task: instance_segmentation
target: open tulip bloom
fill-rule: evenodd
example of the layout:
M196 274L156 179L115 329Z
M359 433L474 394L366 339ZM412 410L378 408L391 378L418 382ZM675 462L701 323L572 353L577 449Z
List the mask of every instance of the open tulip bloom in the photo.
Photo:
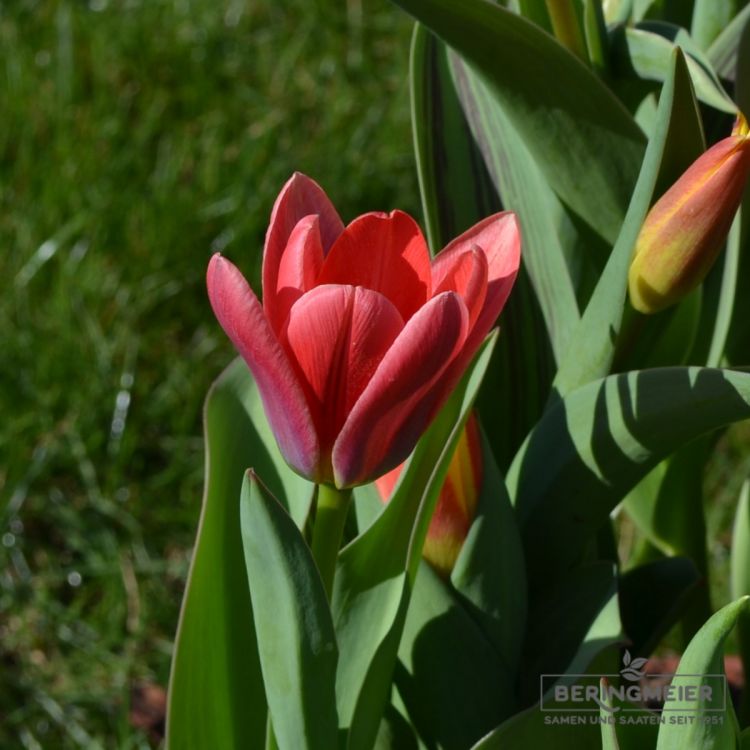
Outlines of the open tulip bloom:
M432 260L418 224L402 211L364 214L345 227L324 191L311 179L297 172L284 186L274 206L264 248L262 306L238 268L217 253L210 261L207 279L209 297L218 320L252 371L280 450L291 468L313 481L345 488L370 482L402 463L451 391L499 315L512 288L520 262L520 237L515 214L505 212L488 217L454 240Z

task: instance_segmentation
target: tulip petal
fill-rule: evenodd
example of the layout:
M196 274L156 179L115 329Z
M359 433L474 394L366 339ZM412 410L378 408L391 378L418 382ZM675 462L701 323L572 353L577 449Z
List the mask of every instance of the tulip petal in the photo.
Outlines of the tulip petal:
M280 260L276 287L273 291L268 287L264 289L264 307L275 332L280 335L292 305L307 291L315 285L323 262L323 251L320 236L318 215L311 215L300 220L292 232Z
M359 217L349 224L334 244L325 259L318 284L347 284L369 288L381 293L391 300L406 322L431 296L431 273L429 252L420 228L410 216L400 211L394 211L389 214L379 213L369 213Z
M403 321L395 307L386 297L369 289L340 285L326 285L317 287L300 298L290 311L284 342L300 371L300 379L304 382L324 454L330 450L352 407L368 384L381 361L403 328Z
M345 228L335 208L323 190L315 181L296 171L282 189L275 202L266 236L263 257L262 281L264 294L264 308L271 319L269 311L273 304L272 300L265 298L267 290L278 290L278 276L281 259L291 234L301 219L314 214L318 215L320 236L324 255Z
M433 298L410 319L389 350L349 415L334 445L332 460L337 487L345 487L363 483L392 469L407 457L434 412L435 401L444 395L436 386L465 340L468 329L468 311L462 299L454 292L445 292Z
M208 295L214 312L220 324L249 366L258 387L267 417L285 460L300 474L313 479L319 460L320 451L318 439L303 390L285 353L273 332L257 298L238 269L218 253L211 258L207 274Z
M458 254L454 254L435 292L436 294L445 291L454 291L461 295L469 311L469 324L472 328L483 308L486 297L488 282L488 264L484 252L476 246L472 246L471 250Z
M456 262L456 257L476 246L485 253L488 266L488 286L483 308L474 327L477 335L473 335L477 347L495 323L511 291L520 263L521 241L519 226L515 215L511 212L503 212L489 217L478 223L450 243L438 254L433 262L433 288L440 288L444 278L448 275Z

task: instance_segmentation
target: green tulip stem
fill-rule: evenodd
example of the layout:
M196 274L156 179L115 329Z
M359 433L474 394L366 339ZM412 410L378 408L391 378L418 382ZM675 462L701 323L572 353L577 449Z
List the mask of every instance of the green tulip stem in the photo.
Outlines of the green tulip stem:
M332 486L321 484L318 488L318 501L312 539L312 552L322 578L326 594L330 601L335 571L336 563L351 496L351 489L339 490Z

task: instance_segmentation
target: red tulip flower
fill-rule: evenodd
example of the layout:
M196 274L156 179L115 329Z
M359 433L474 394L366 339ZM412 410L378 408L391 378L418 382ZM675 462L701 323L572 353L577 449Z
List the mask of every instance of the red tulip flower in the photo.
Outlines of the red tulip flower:
M216 317L252 371L272 429L284 458L295 471L316 482L345 488L368 482L401 464L443 404L502 310L516 277L520 260L520 238L516 218L510 211L486 218L452 242L432 260L418 224L402 211L364 214L345 227L324 191L312 179L297 173L287 183L276 200L263 251L263 306L237 268L218 253L210 261L207 278L208 292Z

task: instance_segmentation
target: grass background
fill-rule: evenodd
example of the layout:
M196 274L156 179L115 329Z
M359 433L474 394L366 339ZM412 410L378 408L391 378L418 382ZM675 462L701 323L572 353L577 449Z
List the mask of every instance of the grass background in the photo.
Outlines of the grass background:
M226 0L20 0L0 4L0 345L0 748L139 748L151 745L147 736L130 725L128 714L134 687L146 682L166 686L173 636L199 510L203 470L201 409L205 391L233 353L207 305L203 275L211 252L221 249L257 279L259 253L274 197L294 169L309 173L326 188L346 221L367 210L398 207L419 214L408 117L407 59L411 22L383 0L350 0L349 4Z

